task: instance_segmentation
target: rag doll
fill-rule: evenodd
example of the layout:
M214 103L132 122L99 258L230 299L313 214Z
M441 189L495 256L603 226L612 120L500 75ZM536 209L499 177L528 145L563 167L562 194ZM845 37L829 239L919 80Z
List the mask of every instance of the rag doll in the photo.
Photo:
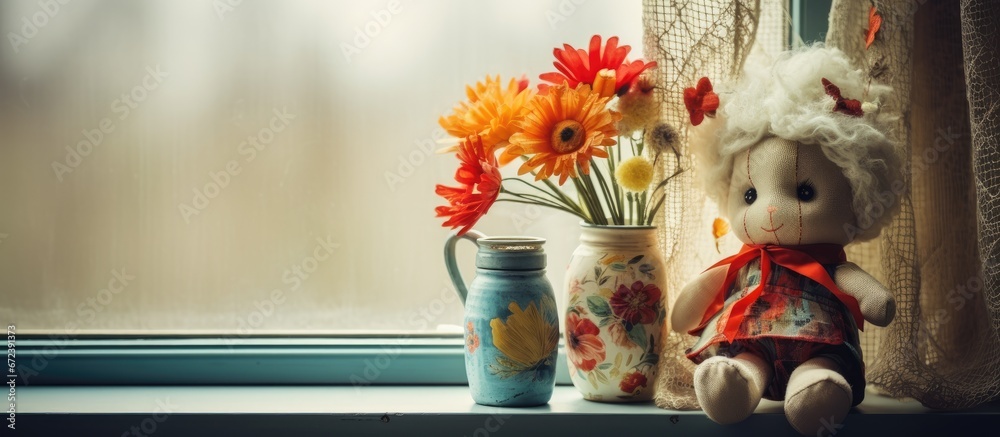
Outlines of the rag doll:
M783 401L786 418L798 432L812 435L836 425L864 398L865 376L858 331L867 323L884 327L894 318L895 304L891 292L857 265L847 261L842 247L850 243L874 238L899 207L900 159L885 128L890 115L882 114L878 104L892 90L871 81L838 50L817 46L782 54L773 61L749 65L739 80L716 94L707 80L687 96L700 104L715 100L717 111L703 105L692 111L691 143L706 190L729 221L733 233L743 244L741 250L708 268L683 288L670 313L672 329L699 337L686 356L697 364L693 382L699 404L713 421L725 424L742 421L755 410L761 398Z

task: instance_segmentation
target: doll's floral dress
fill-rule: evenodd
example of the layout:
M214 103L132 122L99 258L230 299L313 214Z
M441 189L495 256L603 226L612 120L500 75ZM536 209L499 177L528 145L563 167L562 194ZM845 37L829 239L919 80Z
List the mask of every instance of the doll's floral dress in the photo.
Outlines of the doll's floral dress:
M756 260L742 267L727 293L724 308L691 333L701 337L686 353L688 358L697 363L718 355L733 357L744 352L750 352L773 364L774 376L763 397L783 401L789 376L799 364L816 357L826 357L837 364L841 373L852 387L853 404L857 405L863 400L865 383L864 368L856 323L845 305L831 292L820 284L785 267L774 265L761 295L749 306L736 335L731 342L723 335L733 304L760 283L760 262ZM837 265L823 265L832 278Z

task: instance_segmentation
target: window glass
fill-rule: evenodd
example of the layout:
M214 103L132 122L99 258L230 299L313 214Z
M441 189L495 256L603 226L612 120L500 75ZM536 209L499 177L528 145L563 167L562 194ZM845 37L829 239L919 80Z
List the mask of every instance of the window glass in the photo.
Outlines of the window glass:
M68 1L44 0L0 3L0 24L6 43L0 54L0 316L24 332L258 333L429 331L460 324L463 310L446 276L441 247L448 233L432 210L444 202L433 193L435 183L450 183L458 160L434 153L443 134L436 121L465 96L464 86L496 73L505 78L527 75L535 86L538 74L552 70L552 49L565 43L584 48L592 34L618 35L634 48L630 58L642 55L641 1L560 0L434 1ZM490 235L530 235L548 238L549 277L560 296L562 275L579 234L576 218L526 205L498 203L476 228ZM468 281L474 273L472 244L462 244L458 254Z

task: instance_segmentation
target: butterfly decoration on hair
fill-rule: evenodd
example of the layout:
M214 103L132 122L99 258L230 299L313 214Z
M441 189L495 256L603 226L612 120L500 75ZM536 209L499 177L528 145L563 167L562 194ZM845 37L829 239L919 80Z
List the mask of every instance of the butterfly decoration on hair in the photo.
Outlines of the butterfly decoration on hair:
M835 105L833 111L856 117L860 117L864 115L861 102L858 100L846 98L842 96L840 88L825 78L822 78L822 83L827 94L835 99Z

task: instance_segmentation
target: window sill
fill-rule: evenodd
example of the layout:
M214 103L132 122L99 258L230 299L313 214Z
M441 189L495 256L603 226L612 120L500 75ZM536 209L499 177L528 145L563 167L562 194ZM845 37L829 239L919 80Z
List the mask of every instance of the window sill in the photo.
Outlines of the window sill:
M605 432L615 435L627 432L685 435L796 435L786 422L779 402L764 401L752 417L738 425L722 426L713 423L700 411L678 411L658 409L654 404L608 404L585 401L572 386L557 386L549 405L531 408L498 408L473 404L466 386L31 386L17 388L17 429L32 435L148 435L160 430L160 435L463 435L471 436L526 435L588 435ZM871 394L855 409L838 432L843 435L945 435L957 429L986 429L1000 421L1000 402L962 411L930 411L914 401L900 401Z

